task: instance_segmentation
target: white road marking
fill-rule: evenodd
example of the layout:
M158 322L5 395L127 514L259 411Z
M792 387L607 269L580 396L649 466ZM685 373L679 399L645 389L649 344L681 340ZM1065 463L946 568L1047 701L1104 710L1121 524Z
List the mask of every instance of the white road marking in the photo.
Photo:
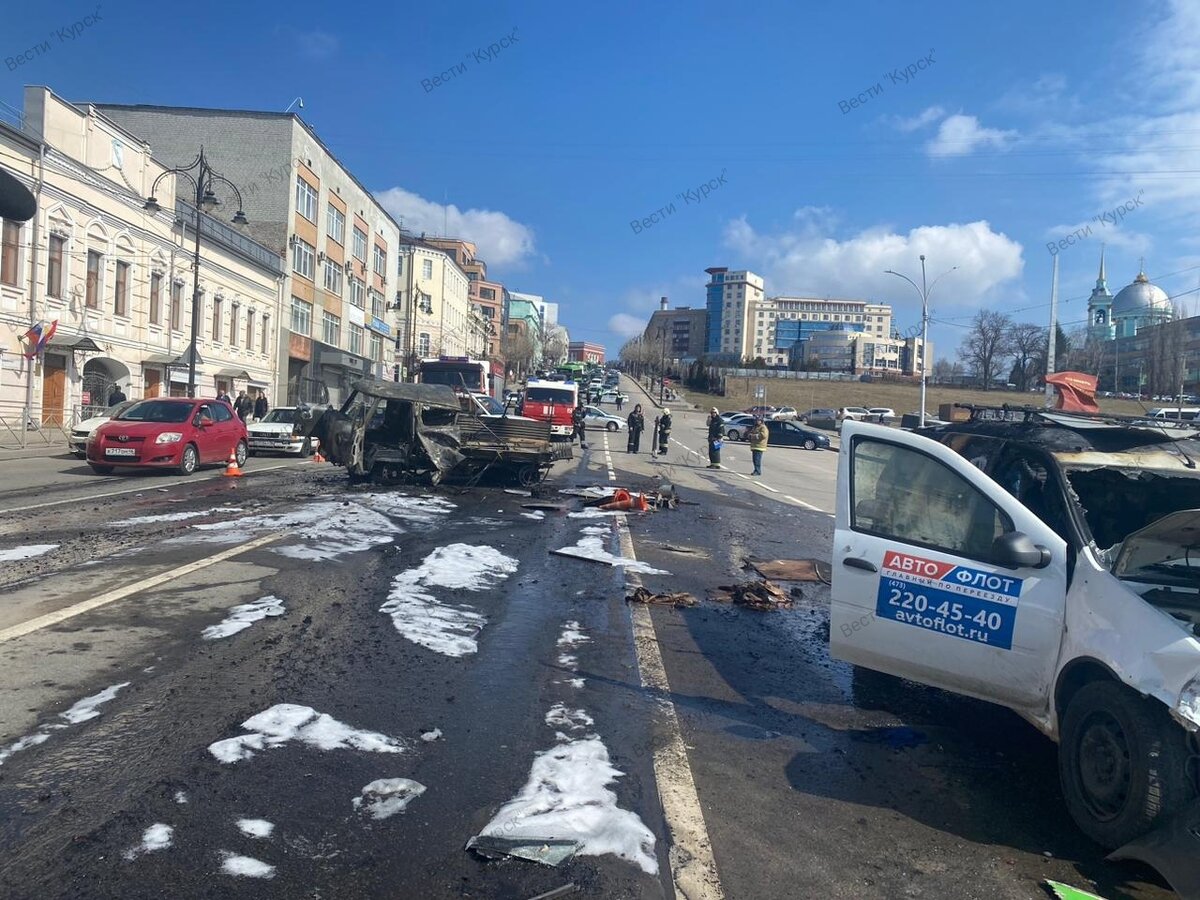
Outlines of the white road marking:
M653 758L656 781L666 823L671 835L671 844L668 851L675 891L684 900L722 900L725 896L721 883L697 790L674 706L668 698L671 690L648 605L630 604L639 674L644 687L655 690L661 698L658 703L665 743L655 748ZM626 516L617 514L622 556L636 558ZM627 570L626 580L627 590L631 591L642 585L639 576Z
M289 532L276 532L241 544L208 557L170 570L51 613L46 614L0 631L0 643L26 635L106 605L177 579L252 550L257 549L285 536Z
M171 487L192 484L223 476L223 472L217 470L211 475L197 478L193 476L170 482L149 482L139 487L118 491L83 496L12 508L7 508L2 511L8 513L14 513L47 508L70 503L83 503L98 499L140 492L144 493L160 487ZM247 477L261 472L292 467L287 464L283 463L275 465L255 468L244 472Z
M617 480L612 457L609 445L609 434L607 429L603 436L604 452L608 476L609 480L614 482Z
M789 495L783 495L785 500L786 499L807 509L823 513L826 515L832 516L833 514L825 511L816 506Z
M776 493L781 493L780 491L762 482L758 482L758 486L771 492Z

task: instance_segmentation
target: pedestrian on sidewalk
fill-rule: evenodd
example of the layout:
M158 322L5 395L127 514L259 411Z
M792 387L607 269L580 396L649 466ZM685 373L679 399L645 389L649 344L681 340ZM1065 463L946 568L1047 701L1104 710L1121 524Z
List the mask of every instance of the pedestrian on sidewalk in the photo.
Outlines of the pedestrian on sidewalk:
M256 422L261 422L266 415L269 409L269 405L264 391L260 391L254 402L253 414Z
M239 393L235 403L235 410L238 416L244 423L253 411L253 402L243 389Z
M761 416L756 416L754 425L746 435L750 443L753 463L753 476L762 476L761 468L763 456L768 444L769 432Z
M666 455L669 448L669 438L672 425L672 420L670 410L665 407L659 419L658 436L658 446L660 455Z
M114 386L108 397L108 406L112 406L126 401L127 397L118 384Z
M627 453L638 453L640 450L640 438L642 433L645 428L645 421L641 405L637 404L627 418L628 439L627 444Z
M712 407L707 421L708 429L708 449L709 463L708 468L716 469L721 467L721 461L720 457L722 444L722 431L723 425L717 407Z

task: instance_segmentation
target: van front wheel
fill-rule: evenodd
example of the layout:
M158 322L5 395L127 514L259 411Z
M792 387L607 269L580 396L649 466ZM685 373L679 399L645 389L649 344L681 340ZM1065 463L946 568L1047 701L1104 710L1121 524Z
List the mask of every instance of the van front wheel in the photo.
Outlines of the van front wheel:
M1104 847L1113 850L1150 831L1160 820L1184 807L1197 793L1187 771L1188 752L1186 734L1157 702L1141 697L1116 682L1100 681L1087 684L1072 698L1063 717L1059 753L1060 778L1068 810L1081 830Z

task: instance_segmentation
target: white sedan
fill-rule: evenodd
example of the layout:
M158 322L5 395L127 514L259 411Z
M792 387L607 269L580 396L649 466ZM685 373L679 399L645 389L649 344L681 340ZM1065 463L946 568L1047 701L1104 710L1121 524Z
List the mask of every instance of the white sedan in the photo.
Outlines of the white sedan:
M99 414L80 421L72 427L69 445L75 456L85 460L87 454L87 442L92 433L101 425L113 418L122 411L138 401L127 400L109 407Z
M319 440L315 437L305 438L297 432L298 428L297 407L277 407L269 412L261 421L247 425L249 451L250 455L267 452L309 456L319 448Z
M626 420L622 417L610 414L594 406L584 406L584 422L587 428L603 428L611 432L616 432L626 428Z

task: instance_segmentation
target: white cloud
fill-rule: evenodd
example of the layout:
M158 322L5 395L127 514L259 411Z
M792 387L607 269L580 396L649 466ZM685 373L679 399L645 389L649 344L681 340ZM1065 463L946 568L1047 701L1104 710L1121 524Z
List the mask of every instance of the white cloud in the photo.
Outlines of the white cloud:
M1017 135L1015 131L987 128L981 125L977 117L961 114L954 114L943 120L935 137L926 144L926 152L932 157L942 158L967 155L980 147L993 146L1002 148Z
M975 310L1004 293L1023 273L1022 246L1002 233L994 232L987 221L920 226L902 234L886 226L872 227L844 239L809 229L797 232L759 233L744 217L728 223L724 242L736 255L738 267L745 266L764 274L768 295L814 295L878 300L911 311L920 305L916 292L885 270L893 269L920 281L919 254L926 254L930 280L955 265L959 269L945 279L931 296L931 307L943 310Z
M625 340L641 334L646 326L649 317L639 317L625 313L619 313L612 316L608 322L608 329Z
M376 198L392 216L400 220L407 231L418 234L424 232L433 235L449 234L475 243L481 258L491 266L523 262L535 252L534 230L501 212L475 208L463 210L453 204L445 206L398 187L375 193Z
M899 116L890 117L891 124L900 131L911 132L932 124L945 115L945 110L939 106L930 106L915 116L906 118Z

